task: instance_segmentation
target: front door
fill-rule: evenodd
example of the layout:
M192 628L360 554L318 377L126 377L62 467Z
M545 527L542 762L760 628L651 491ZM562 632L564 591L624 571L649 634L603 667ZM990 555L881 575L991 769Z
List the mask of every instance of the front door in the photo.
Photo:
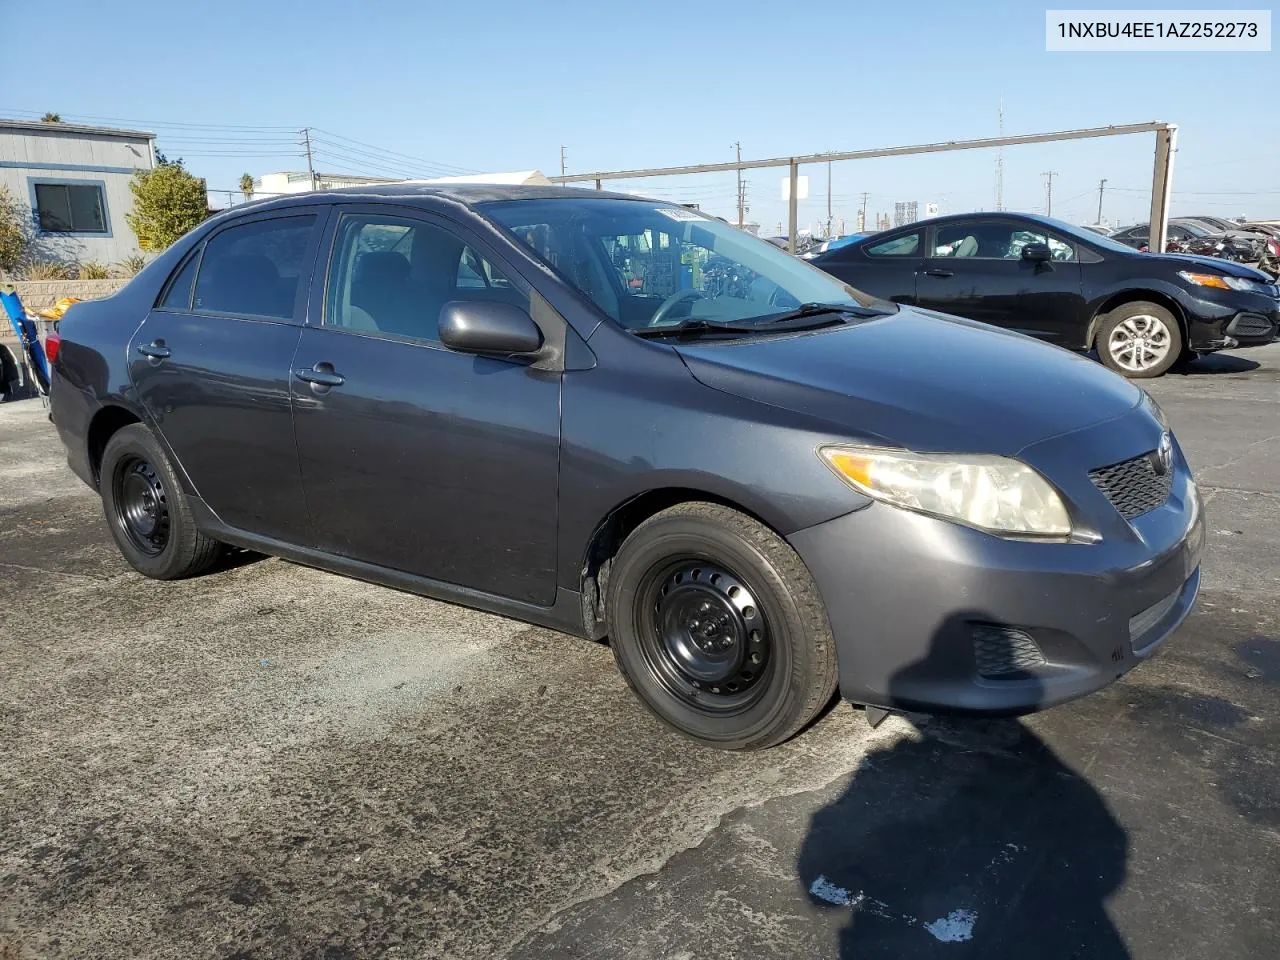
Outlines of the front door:
M996 325L1064 344L1076 344L1080 340L1083 304L1080 271L1075 246L1035 224L999 219L976 219L939 225L929 230L929 245L917 286L917 301L920 306ZM1022 257L1022 249L1032 243L1049 244L1053 260L1036 262Z
M499 299L529 308L529 286L472 238L445 221L418 214L390 214L386 207L350 207L334 223L326 291L317 282L310 324L302 331L293 383L296 434L306 497L318 546L339 555L506 597L549 606L554 599L559 435L560 373L534 369L525 362L454 353L439 343L437 325L441 307L450 300Z
M306 542L308 520L303 502L290 403L291 366L299 336L307 286L317 247L320 215L312 208L292 208L275 214L236 220L201 243L176 270L158 303L135 334L129 347L131 377L139 398L201 498L225 523L250 532L292 542Z

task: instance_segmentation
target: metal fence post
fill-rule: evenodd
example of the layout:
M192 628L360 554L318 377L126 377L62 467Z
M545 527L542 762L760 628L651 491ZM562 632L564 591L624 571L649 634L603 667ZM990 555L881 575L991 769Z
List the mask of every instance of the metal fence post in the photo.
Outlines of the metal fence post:
M1167 239L1169 203L1171 193L1177 126L1172 124L1156 131L1156 142L1149 223L1148 248L1151 252L1164 252Z
M788 232L788 252L796 254L798 223L798 161L793 157L789 162Z

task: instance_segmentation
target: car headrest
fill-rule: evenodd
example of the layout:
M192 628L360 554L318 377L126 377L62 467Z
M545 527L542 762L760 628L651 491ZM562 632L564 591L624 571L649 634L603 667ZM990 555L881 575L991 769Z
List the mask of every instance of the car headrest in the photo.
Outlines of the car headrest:
M354 279L358 282L380 284L403 283L409 278L410 268L408 259L400 252L366 252L356 260Z

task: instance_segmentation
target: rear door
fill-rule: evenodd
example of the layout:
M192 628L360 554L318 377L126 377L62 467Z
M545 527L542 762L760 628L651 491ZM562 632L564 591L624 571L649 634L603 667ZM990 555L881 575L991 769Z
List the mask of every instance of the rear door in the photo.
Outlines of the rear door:
M1072 343L1078 341L1083 307L1080 271L1075 245L1036 223L994 218L975 218L936 225L928 230L928 248L918 286L918 302L922 306L1030 334L1053 342ZM1049 262L1028 260L1022 257L1023 248L1033 243L1048 244L1053 258Z
M865 293L895 302L914 303L917 295L918 274L923 262L923 228L913 228L871 238L866 241L838 248L816 261L815 265Z
M342 556L505 597L545 605L554 601L561 373L533 368L527 361L455 353L438 341L438 318L447 301L500 300L530 311L532 288L474 234L443 218L387 205L344 205L332 224L328 270L315 285L308 325L304 328L295 361L293 386L297 445L317 545Z
M294 207L235 220L212 234L177 268L157 304L129 343L130 371L138 396L200 496L228 525L289 542L305 542L308 529L292 423L290 379L324 207Z

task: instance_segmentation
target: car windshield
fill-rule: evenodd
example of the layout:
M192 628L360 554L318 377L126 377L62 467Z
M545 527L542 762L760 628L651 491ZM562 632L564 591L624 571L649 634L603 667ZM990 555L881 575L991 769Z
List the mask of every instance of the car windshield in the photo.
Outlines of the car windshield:
M661 202L589 197L489 202L478 209L534 251L545 263L622 327L633 331L683 321L744 324L797 309L804 303L863 309L875 300L770 244L722 222L686 208Z

